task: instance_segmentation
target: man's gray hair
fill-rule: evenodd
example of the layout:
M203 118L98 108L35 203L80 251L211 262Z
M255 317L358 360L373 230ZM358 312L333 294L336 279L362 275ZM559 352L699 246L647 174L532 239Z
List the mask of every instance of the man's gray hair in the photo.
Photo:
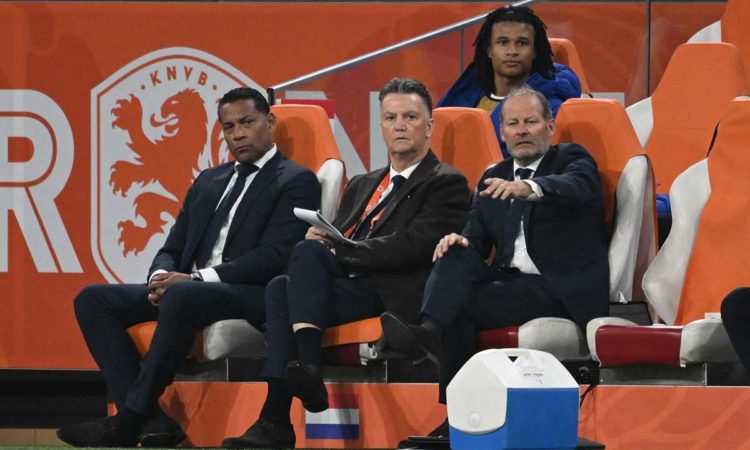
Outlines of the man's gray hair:
M506 95L500 111L501 115L500 119L502 124L502 113L505 106L511 98L527 95L533 95L539 100L542 107L542 112L543 118L547 121L552 120L552 113L550 104L546 97L541 93L526 85L511 91Z
M389 94L395 93L402 94L417 94L425 105L428 112L428 116L432 117L432 109L433 105L431 96L424 84L417 80L412 78L397 78L392 79L385 84L381 90L379 96L379 101L381 105L385 97Z

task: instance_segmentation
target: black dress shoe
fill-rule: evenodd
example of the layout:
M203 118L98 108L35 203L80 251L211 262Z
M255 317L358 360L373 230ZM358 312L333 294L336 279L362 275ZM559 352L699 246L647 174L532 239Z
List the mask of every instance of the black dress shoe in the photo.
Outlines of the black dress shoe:
M137 433L126 432L118 427L118 420L116 415L92 421L74 425L63 426L57 430L57 435L59 439L68 444L77 447L135 447L138 442L138 438Z
M273 422L260 417L242 436L225 439L222 443L222 448L281 448L286 449L295 447L296 437L292 425L287 423Z
M446 419L426 436L419 436L415 435L411 436L407 439L403 440L398 443L397 449L428 449L432 450L441 449L450 449L449 428L448 420Z
M439 357L441 347L439 338L424 327L410 324L391 312L386 312L381 315L381 324L386 342L395 350L413 359L420 359L426 357L437 360Z
M449 429L450 431L449 425L447 417L444 422L439 425L432 431L428 435L429 437L438 438L449 438Z
M305 409L311 412L320 412L325 410L329 407L327 390L323 380L322 371L320 365L310 364L303 364L297 361L292 361L287 364L286 373L286 380L289 393L293 396L299 398L302 402Z
M150 417L145 424L139 437L139 441L143 447L154 448L170 448L175 447L187 438L185 434L178 423L164 413L160 409Z

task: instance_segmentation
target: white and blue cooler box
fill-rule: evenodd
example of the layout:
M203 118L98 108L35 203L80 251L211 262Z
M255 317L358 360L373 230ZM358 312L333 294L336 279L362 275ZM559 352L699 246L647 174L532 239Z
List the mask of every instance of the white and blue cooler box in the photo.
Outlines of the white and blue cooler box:
M561 449L575 449L577 442L579 386L560 362L549 353L527 349L496 349L483 351L473 356L461 369L447 387L447 405L450 430L450 442L452 450Z

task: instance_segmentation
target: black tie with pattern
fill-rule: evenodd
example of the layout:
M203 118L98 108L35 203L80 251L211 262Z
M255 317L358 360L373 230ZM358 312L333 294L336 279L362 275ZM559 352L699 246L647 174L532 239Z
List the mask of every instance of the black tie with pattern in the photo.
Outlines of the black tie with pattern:
M514 199L508 210L504 224L503 246L501 256L502 267L509 267L514 254L514 250L515 242L526 205L526 201L519 199ZM522 180L529 179L534 170L526 168L517 168L516 175Z
M237 178L230 192L224 197L219 205L214 212L196 252L195 260L197 268L204 268L208 262L221 229L229 214L233 206L244 189L247 177L258 170L258 166L253 165L236 164Z

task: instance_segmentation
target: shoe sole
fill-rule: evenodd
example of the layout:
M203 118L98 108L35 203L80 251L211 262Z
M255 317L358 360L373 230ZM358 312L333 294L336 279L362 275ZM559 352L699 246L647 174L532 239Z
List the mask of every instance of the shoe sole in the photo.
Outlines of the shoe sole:
M309 376L304 370L298 367L292 366L287 369L286 378L288 388L291 395L298 398L302 401L304 407L307 411L316 413L324 411L329 408L329 404L327 396L323 399L317 399L314 401L306 401L303 399L318 395L316 391L311 394L309 391L314 389L306 389L312 384Z
M295 448L295 442L279 443L275 445L271 446L266 445L264 446L260 446L246 440L239 438L228 438L222 441L221 448L229 448L240 449L257 448L284 449Z
M137 439L132 441L111 443L112 440L107 438L111 433L102 433L98 440L90 439L91 440L77 438L64 431L62 427L56 431L56 436L63 442L74 447L135 447L138 443Z
M175 447L186 439L185 433L180 430L179 433L160 433L142 434L139 439L142 447L149 448L170 448Z
M387 343L395 350L413 359L422 359L428 356L428 352L420 346L414 333L403 322L388 314L384 314L381 318L381 324Z
M82 447L87 445L79 440L66 435L66 433L60 429L56 430L56 435L58 439L67 444L74 447Z

